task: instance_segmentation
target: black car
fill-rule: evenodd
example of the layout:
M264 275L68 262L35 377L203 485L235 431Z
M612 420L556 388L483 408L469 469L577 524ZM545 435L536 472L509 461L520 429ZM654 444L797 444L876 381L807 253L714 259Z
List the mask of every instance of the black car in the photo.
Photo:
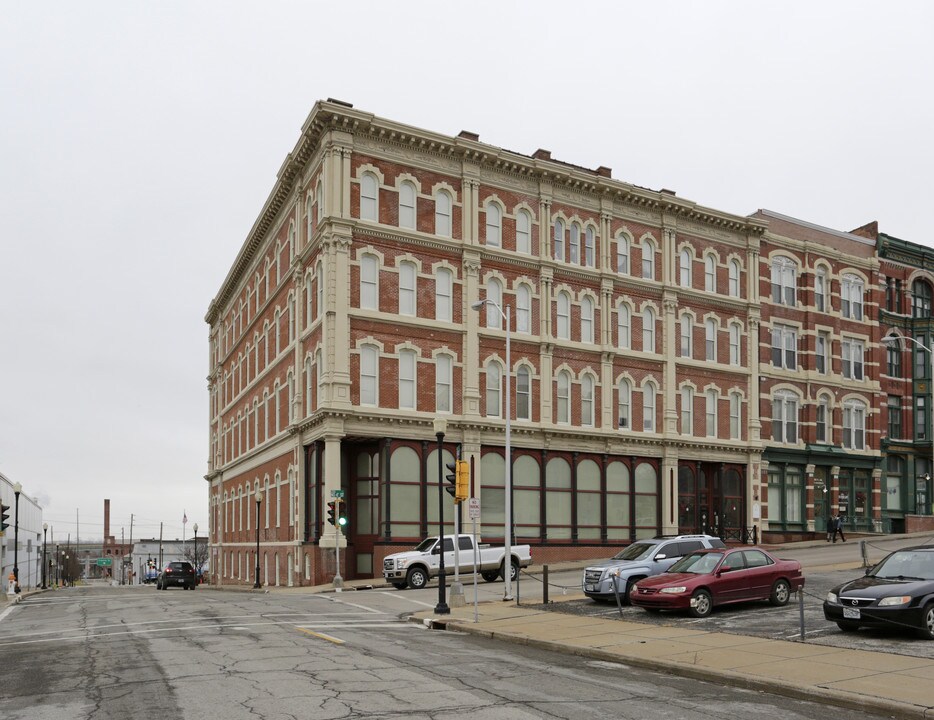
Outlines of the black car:
M164 590L171 586L181 587L187 590L194 590L197 582L194 567L188 562L170 562L160 574L156 581L156 590Z
M823 604L825 618L836 623L843 632L857 631L861 626L881 628L913 628L922 638L934 640L934 546L919 546L895 551L866 572L865 576L834 588L828 593Z

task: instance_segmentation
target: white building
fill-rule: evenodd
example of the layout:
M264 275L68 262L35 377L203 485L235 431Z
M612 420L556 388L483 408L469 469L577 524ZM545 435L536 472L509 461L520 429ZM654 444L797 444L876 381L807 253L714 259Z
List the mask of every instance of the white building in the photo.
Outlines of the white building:
M18 565L19 586L24 590L40 587L42 583L42 559L43 529L42 508L24 490L20 492L18 505L16 499L15 484L0 472L0 501L5 506L9 506L7 521L9 525L0 541L0 564L3 592L7 591L10 576L14 569L14 564ZM18 550L14 545L18 535Z

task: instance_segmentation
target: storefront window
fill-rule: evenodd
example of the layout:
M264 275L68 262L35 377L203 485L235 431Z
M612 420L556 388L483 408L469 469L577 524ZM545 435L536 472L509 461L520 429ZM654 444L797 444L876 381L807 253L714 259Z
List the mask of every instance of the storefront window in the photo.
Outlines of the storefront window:
M571 471L569 463L564 458L552 458L547 462L545 479L546 497L547 538L552 539L569 540L571 536Z
M652 537L657 532L658 518L657 472L654 466L649 463L643 462L636 467L635 476L635 508L636 538Z
M420 481L419 455L412 447L399 447L392 453L390 463L390 476L391 480L388 495L389 519L392 535L396 537L421 537L420 520Z
M597 463L589 459L584 459L577 467L577 538L583 541L600 539L600 499L600 469Z
M622 462L617 461L609 463L606 472L606 483L607 487L606 496L607 540L612 541L627 540L630 536L630 477L629 468Z
M540 509L541 485L539 464L534 458L528 455L522 455L515 458L513 465L513 501L512 505L514 534L517 542L533 542L541 537L541 514ZM570 525L570 511L568 506L568 514L565 524Z

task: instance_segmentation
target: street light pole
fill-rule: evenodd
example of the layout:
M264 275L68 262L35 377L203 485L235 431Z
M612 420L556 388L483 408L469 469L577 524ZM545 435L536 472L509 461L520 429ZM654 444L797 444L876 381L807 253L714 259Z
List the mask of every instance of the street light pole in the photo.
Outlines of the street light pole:
M14 566L13 570L14 578L14 592L19 594L20 588L18 577L18 530L19 526L18 519L18 514L19 500L22 489L22 484L18 482L14 484L15 503L14 520Z
M513 600L511 579L512 571L511 546L511 512L512 489L511 454L511 376L512 372L511 359L511 307L506 304L505 311L494 301L487 299L475 302L471 304L472 309L479 310L486 304L490 304L498 311L505 321L506 365L505 391L506 395L505 411L506 415L505 428L505 491L504 510L505 514L504 523L504 559L503 564L504 584L504 602Z
M198 524L194 522L193 526L194 536L194 550L193 557L196 574L196 583L200 583L200 571L198 559L199 558L198 551L197 532L198 534Z
M928 347L914 338L906 335L902 336L895 335L890 333L882 338L882 343L897 343L902 339L908 340L927 352L930 360L931 376L929 381L929 385L931 389L931 403L928 409L927 416L930 421L926 426L925 431L930 433L930 437L932 445L932 455L931 464L928 466L926 475L929 477L934 475L934 352ZM921 514L926 514L924 511L926 508L920 509ZM926 499L930 502L930 497ZM916 499L917 497L917 487L916 490Z
M47 578L46 557L47 537L48 523L43 523L43 549L42 572L42 589L47 589Z
M257 488L254 497L256 505L256 550L255 573L255 581L253 587L255 589L261 588L260 577L259 535L260 517L260 508L263 498L263 493L261 489Z
M443 441L447 424L445 418L435 418L434 423L434 428L437 440L438 495L439 529L439 539L438 543L439 553L439 585L438 602L434 610L435 615L450 614L450 608L446 601L446 578L444 554L443 481Z

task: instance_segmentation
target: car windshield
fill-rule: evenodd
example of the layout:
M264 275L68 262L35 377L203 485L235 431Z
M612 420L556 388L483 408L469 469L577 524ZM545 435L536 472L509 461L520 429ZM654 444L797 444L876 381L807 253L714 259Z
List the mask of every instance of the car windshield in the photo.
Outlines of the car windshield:
M917 551L905 550L892 553L874 568L869 574L880 579L909 580L934 580L934 552L928 551Z
M685 557L671 566L668 572L673 573L681 573L704 574L712 572L723 557L723 553L695 553Z
M613 559L632 561L641 560L650 556L659 546L656 544L638 543L634 543L616 554Z
M437 538L432 537L424 539L417 547L416 545L415 551L423 552L427 552L436 542Z

